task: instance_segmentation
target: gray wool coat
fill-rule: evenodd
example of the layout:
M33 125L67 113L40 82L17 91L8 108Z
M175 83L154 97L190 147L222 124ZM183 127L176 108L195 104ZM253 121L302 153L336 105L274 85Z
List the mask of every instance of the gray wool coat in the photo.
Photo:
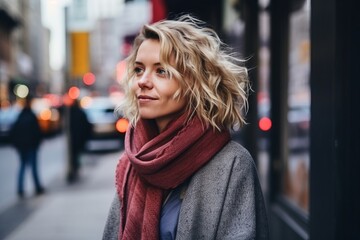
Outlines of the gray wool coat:
M177 240L199 240L220 239L218 240L237 239L243 240L252 239L269 239L267 216L261 188L259 182L256 168L252 158L246 149L236 142L231 141L204 166L193 176L189 184L181 206L176 237ZM112 204L105 227L103 235L103 240L117 240L120 223L120 203L116 194Z

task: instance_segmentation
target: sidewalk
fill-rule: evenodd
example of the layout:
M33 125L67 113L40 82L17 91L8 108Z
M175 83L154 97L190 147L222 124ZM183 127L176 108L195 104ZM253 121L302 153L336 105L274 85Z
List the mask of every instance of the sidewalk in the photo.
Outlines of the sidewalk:
M40 197L35 197L19 203L13 211L7 218L9 224L15 224L12 218L24 218L23 222L14 229L5 239L6 240L77 240L96 240L101 239L104 226L110 205L115 193L115 168L120 155L118 152L95 156L85 156L86 162L83 167L80 181L71 185L67 185L64 180L59 181L54 188L48 190L46 194Z

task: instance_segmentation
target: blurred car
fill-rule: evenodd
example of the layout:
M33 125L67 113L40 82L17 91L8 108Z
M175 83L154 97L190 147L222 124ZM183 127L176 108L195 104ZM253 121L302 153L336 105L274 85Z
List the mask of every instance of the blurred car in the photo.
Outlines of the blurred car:
M38 119L40 127L45 136L47 136L55 134L60 132L62 128L61 120L61 116L58 108L53 106L52 107L51 101L47 98L34 98L32 101L32 108Z
M128 121L124 118L114 113L117 104L117 100L109 97L87 97L81 104L87 116L89 121L92 125L92 133L90 139L86 145L86 149L91 151L104 150L117 149L122 148L125 134L128 125Z
M0 108L0 142L4 143L8 143L10 130L13 124L16 120L21 110L21 107L17 105L11 105L6 107Z
M45 136L53 135L61 131L61 123L60 114L58 108L52 107L48 99L44 98L34 98L31 105L32 109L36 115L41 129ZM8 144L9 138L9 133L12 126L15 122L22 109L22 101L20 100L16 102L16 103L0 109L0 141Z

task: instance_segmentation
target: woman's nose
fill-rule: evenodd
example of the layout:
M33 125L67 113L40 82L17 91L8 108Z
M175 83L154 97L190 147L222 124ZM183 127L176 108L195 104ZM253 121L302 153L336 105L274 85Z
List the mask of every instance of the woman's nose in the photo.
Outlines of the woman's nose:
M152 86L152 82L150 78L150 75L146 73L138 80L138 86L141 88L151 88Z

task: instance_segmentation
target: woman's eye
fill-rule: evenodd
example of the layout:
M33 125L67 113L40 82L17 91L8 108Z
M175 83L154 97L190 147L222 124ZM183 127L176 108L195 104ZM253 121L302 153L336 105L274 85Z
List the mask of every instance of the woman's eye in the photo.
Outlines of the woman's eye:
M159 75L166 76L167 75L167 71L164 69L161 68L157 70L157 72Z
M137 74L137 75L141 73L143 70L143 69L139 67L135 67L134 70L135 74Z

